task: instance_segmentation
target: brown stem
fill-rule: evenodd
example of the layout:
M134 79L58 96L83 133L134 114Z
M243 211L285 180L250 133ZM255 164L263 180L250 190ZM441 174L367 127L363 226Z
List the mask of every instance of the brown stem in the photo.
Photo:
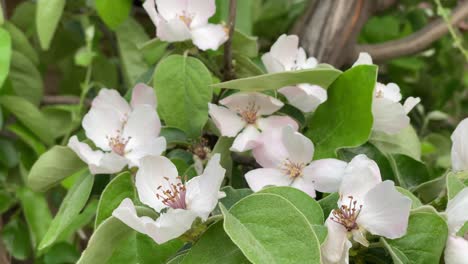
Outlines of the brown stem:
M228 24L229 34L228 39L224 45L224 81L226 81L230 80L234 78L234 76L232 64L232 39L234 32L236 18L236 14L237 0L230 0L229 9L229 13Z
M424 50L432 44L435 41L439 39L443 36L448 33L449 29L442 18L438 18L420 30L402 39L394 40L379 44L375 44L357 45L349 58L350 63L358 57L359 52L367 52L372 56L375 61L383 61L416 53ZM453 10L450 23L454 25L459 23L468 17L468 1L461 2L459 6Z

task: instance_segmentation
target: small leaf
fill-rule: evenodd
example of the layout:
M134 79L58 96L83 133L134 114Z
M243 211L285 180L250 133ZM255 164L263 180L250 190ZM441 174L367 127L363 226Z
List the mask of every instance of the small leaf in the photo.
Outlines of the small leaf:
M30 256L32 252L30 239L26 223L18 217L14 217L4 226L2 228L1 232L1 236L3 244L11 256L19 260L26 260Z
M408 126L408 127L401 131L397 134L393 135L389 135L382 132L373 132L369 141L381 151L386 154L403 154L411 157L416 160L421 160L421 143L417 134L412 126Z
M229 186L223 186L220 191L225 193L227 195L226 196L220 199L219 202L221 204L227 209L229 210L232 206L240 200L247 196L252 194L253 192L252 190L247 188L239 189L234 189L233 187ZM221 214L221 210L218 205L214 210L213 214Z
M454 198L458 193L466 187L466 186L459 178L459 176L468 176L468 172L460 172L456 173L454 172L450 172L447 176L446 181L447 191L447 195L449 200Z
M220 165L226 170L225 177L229 179L231 178L232 172L233 163L231 155L230 148L231 147L234 140L234 138L224 137L220 137L214 147L212 152L213 154L218 153L220 154Z
M36 51L32 46L27 37L23 32L12 23L8 22L6 22L4 26L5 29L10 33L11 37L13 50L17 51L27 57L34 65L38 65L39 63L39 59L38 55Z
M238 53L251 58L259 56L258 55L258 50L257 37L248 36L241 32L237 30L235 30L232 41L232 48L234 52Z
M397 191L409 198L411 199L412 203L411 209L415 209L419 207L423 206L422 202L412 193L410 191L403 188L399 186L396 186Z
M96 9L98 14L105 23L108 26L113 30L126 20L129 15L132 5L132 0L96 0L95 3Z
M2 87L5 80L9 72L12 53L12 41L9 32L2 28L0 28L0 87Z
M43 81L40 73L36 66L27 55L14 50L12 54L12 58L11 62L9 79L10 79L15 94L27 100L36 106L39 105L43 95Z
M65 5L65 0L38 0L36 12L36 28L38 35L39 41L42 49L47 50L49 47L63 12Z

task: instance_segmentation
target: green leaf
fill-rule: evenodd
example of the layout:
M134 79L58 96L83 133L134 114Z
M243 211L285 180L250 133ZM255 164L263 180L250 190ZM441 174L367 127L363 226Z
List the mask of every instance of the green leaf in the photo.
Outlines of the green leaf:
M0 87L2 87L5 80L8 75L12 53L12 41L9 32L2 28L0 28Z
M242 91L261 91L278 89L285 86L295 85L301 83L308 83L317 85L323 87L324 89L328 88L341 73L339 70L327 68L315 68L313 69L266 74L253 77L251 77L224 82L211 85L212 87L219 88L238 89Z
M138 47L149 40L149 38L140 24L132 18L129 18L117 28L115 30L119 52L123 69L124 77L127 87L133 87L137 82L140 76L148 70L148 66L143 58L143 54L139 51Z
M171 55L159 63L154 74L154 85L158 100L158 109L167 125L181 129L191 138L198 138L201 134L202 129L208 119L208 104L211 100L212 94L212 88L209 86L212 82L211 74L207 68L198 59L190 57L178 55Z
M7 168L12 168L16 166L18 164L19 160L18 154L12 142L4 139L0 139L0 164L6 167Z
M415 209L419 207L423 206L422 202L411 192L410 191L403 188L399 186L396 186L397 191L409 198L411 199L412 203L411 209Z
M26 35L18 28L13 24L9 22L6 22L4 26L5 29L10 33L11 37L13 50L17 51L22 54L26 56L34 65L38 65L39 63L39 58L37 53L30 43Z
M105 23L108 26L112 29L116 28L122 23L126 20L129 15L132 5L132 0L95 0L95 6L98 14Z
M401 238L392 240L381 238L381 240L390 254L394 262L394 263L411 264L438 264L445 246L448 233L448 228L446 223L436 212L422 211L420 212L414 212L410 215L408 227L406 235Z
M0 214L2 214L8 210L14 205L16 201L14 197L9 193L3 190L0 190Z
M261 193L250 195L237 203L228 211L222 205L221 207L224 217L224 229L231 239L251 262L256 263L320 263L321 259L320 254L320 244L312 228L303 214L296 209L290 202L278 195Z
M48 206L47 200L46 200L44 194L36 193L27 188L23 187L18 190L17 194L22 206L25 217L29 228L31 232L31 239L34 247L37 247L42 239L43 239L52 221L52 216Z
M181 264L196 264L200 263L207 264L216 264L220 263L227 264L246 264L250 263L242 253L240 249L233 243L223 229L223 221L218 221L218 222L210 226L192 248L188 252L182 260Z
M96 228L106 219L112 215L112 213L125 198L129 198L134 201L136 197L136 191L134 186L133 179L132 175L128 172L123 172L113 179L106 187L102 193L101 196L96 214L95 227Z
M241 32L237 30L234 31L232 42L232 48L234 52L238 53L251 58L259 56L258 55L258 50L257 37L248 36Z
M256 64L250 59L247 57L241 54L235 54L234 57L234 66L235 74L237 78L245 78L264 74L264 71Z
M336 192L330 194L318 201L319 205L320 205L323 211L324 216L328 216L331 212L334 209L338 208L338 205L337 205L339 198L339 194Z
M48 120L43 115L34 105L25 99L21 97L13 96L2 96L0 99L0 104L18 118L19 121L27 128L35 133L37 137L47 144L51 146L54 142L55 136L51 130L48 124Z
M446 175L443 175L437 178L423 183L415 187L412 191L413 193L417 194L417 195L423 203L428 203L441 196L441 193L445 190L446 186Z
M224 137L220 137L214 147L212 152L213 154L218 153L220 154L220 165L226 170L225 177L229 179L231 178L232 172L233 162L231 156L230 147L231 147L234 140L234 138Z
M279 195L286 199L294 205L298 211L299 211L305 216L309 223L312 227L320 242L323 243L327 235L327 228L323 226L324 222L324 215L321 207L318 202L307 194L295 188L289 187L270 187L262 190L258 193L269 193Z
M449 200L453 199L458 193L466 187L466 186L459 178L459 176L468 176L468 172L461 172L457 173L453 172L450 172L447 176L446 181L447 191L447 195Z
M39 41L42 49L47 50L49 47L52 39L54 35L63 12L65 5L65 0L38 0L36 12L36 28L38 35Z
M19 217L14 217L4 226L2 227L1 234L2 241L5 247L10 254L15 258L19 260L26 260L30 256L32 252L30 239L27 227L23 220L19 219Z
M381 151L387 154L403 154L411 157L416 160L421 160L421 144L418 136L412 126L409 126L397 134L393 135L389 135L385 133L381 132L373 132L369 141Z
M87 171L84 171L79 178L68 192L61 204L59 210L55 216L44 237L38 247L39 251L46 249L55 243L62 233L74 220L85 206L89 198L94 181L94 176Z
M232 206L240 200L247 196L252 194L253 192L252 190L247 188L239 189L234 189L233 187L229 186L223 186L220 191L225 192L226 196L220 199L219 202L221 204L227 209L229 210ZM218 205L213 212L213 214L221 214L221 210Z
M9 79L10 79L13 87L14 93L18 96L22 97L26 99L35 105L39 105L41 99L43 95L43 81L40 73L37 68L31 60L27 57L28 55L21 53L17 51L13 51L12 56Z
M164 55L170 43L166 42L163 41L158 38L155 38L139 46L139 48L143 54L143 56L145 60L148 64L154 64L160 60Z
M410 157L405 155L397 154L393 154L391 155L387 155L394 172L396 181L403 187L411 190L415 188L415 187L432 179L427 168L425 164Z
M78 230L82 228L92 221L93 220L96 213L98 202L98 200L93 199L92 201L87 204L87 205L79 215L75 217L71 223L67 226L60 236L60 240L64 239L64 240L68 239Z
M74 174L87 167L85 163L70 149L68 147L60 146L55 146L39 157L39 158L32 167L28 176L28 186L37 191L44 191L60 182L65 178Z
M15 123L10 125L6 127L6 131L7 130L15 134L35 152L37 156L39 156L45 152L46 152L47 148L45 146L36 136L32 134L32 132L20 124Z
M75 245L68 244L68 243L63 242L61 243L55 244L51 249L47 251L44 256L44 260L43 264L55 264L72 263L76 263L76 262L79 258L79 253L76 248Z
M371 131L373 119L371 109L373 94L373 90L376 82L377 70L377 66L361 65L350 69L341 75L328 89L328 97L327 101L319 106L314 115L308 123L309 129L304 134L312 140L315 146L315 159L328 158L332 158L336 157L336 151L341 148L352 147L356 147L366 142L369 138Z
M181 130L177 128L169 127L162 127L160 134L160 136L164 137L168 146L171 145L179 144L183 145L187 145L189 144L188 139L184 131Z

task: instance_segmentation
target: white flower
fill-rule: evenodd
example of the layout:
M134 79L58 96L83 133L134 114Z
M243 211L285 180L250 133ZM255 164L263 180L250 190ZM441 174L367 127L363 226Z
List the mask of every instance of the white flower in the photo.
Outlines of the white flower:
M451 137L452 143L451 157L452 161L452 169L455 171L461 171L468 170L468 118L466 118L460 122Z
M376 163L368 158L364 155L358 155L351 160L346 169L341 184L339 192L340 196L338 203L339 208L332 211L325 223L328 229L328 235L322 247L322 255L324 263L348 263L348 251L351 246L351 238L355 241L365 246L368 246L368 242L365 237L367 232L392 239L398 238L402 236L406 233L411 205L411 200L398 192L394 186L393 181L386 181L382 182L380 172Z
M209 50L207 49L217 50L228 38L228 33L226 28L221 25L209 24L208 19L215 14L216 9L215 0L146 0L143 5L144 8L155 25L157 37L164 41L173 42L178 42L192 39L192 41L200 50Z
M164 209L168 209L155 220L145 216L141 217L137 216L134 204L131 200L127 198L122 201L118 208L114 210L113 215L132 228L151 237L156 243L161 244L165 242L178 237L191 228L193 222L196 218L200 218L205 221L216 205L218 200L223 193L218 192L225 174L225 169L220 166L220 155L216 153L208 163L203 174L192 179L184 183L178 175L176 167L172 164L170 160L162 156L148 156L142 159L139 170L136 176L136 186L139 198L141 202L159 212Z
M138 166L139 159L147 155L159 155L166 149L166 142L164 137L158 137L161 127L160 121L156 111L156 97L152 88L142 84L137 84L133 90L131 103L130 105L119 95L117 91L108 89L101 89L98 95L93 101L90 111L84 116L82 124L85 131L86 135L100 150L92 150L88 144L78 141L76 135L70 138L68 145L82 160L88 164L90 170L92 174L112 173L116 173L120 171L127 165L131 167Z
M313 57L307 58L305 51L302 47L298 48L299 40L296 35L288 35L283 34L278 39L271 47L270 52L266 53L262 56L262 60L268 72L272 73L298 70L315 68L317 65L317 60ZM305 112L313 112L319 105L327 100L327 94L326 90L316 85L312 85L304 83L293 86L288 86L277 90L284 95L292 105Z
M402 98L399 86L393 82L386 85L381 83L377 83L374 89L374 96L372 104L372 112L374 119L373 126L373 130L387 133L388 134L396 134L405 128L410 124L410 120L407 114L420 102L420 98L408 97L405 101L403 105L400 102ZM368 53L360 53L357 61L352 66L365 65L372 65L372 59Z
M301 190L315 198L315 189L324 192L335 192L337 191L346 166L346 162L334 159L325 159L312 161L314 150L314 146L310 139L297 132L291 126L287 126L280 129L275 129L262 133L260 139L261 145L257 147L253 150L253 154L256 160L263 168L255 169L248 172L245 176L250 188L254 191L259 191L264 187L269 185L284 186L291 186Z
M270 129L279 128L287 125L291 125L297 130L298 126L296 122L291 118L287 116L281 116L273 115L265 118L261 116L272 114L281 108L284 104L280 101L270 96L260 93L253 92L251 93L236 93L221 100L219 103L227 107L223 107L213 104L209 104L209 113L220 132L222 136L232 137L236 137L230 151L243 152L252 149L258 145L257 139L260 137L260 131L266 131Z
M464 264L468 263L468 232L463 235L465 236L457 236L457 231L458 233L460 229L468 220L468 188L465 188L457 194L452 200L449 200L447 207L446 212L448 223L449 231L449 235L446 246L444 259L446 264Z

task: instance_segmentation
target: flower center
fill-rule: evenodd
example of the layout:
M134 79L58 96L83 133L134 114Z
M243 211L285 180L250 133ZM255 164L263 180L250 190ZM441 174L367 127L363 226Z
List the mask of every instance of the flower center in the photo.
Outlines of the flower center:
M335 222L344 226L347 230L348 231L352 231L353 229L357 229L359 228L357 223L356 222L359 215L362 209L362 205L359 205L358 209L357 207L357 202L358 201L354 200L353 196L347 196L350 200L348 205L343 205L338 209L334 209L332 213L334 217L331 217L331 220Z
M249 103L247 107L239 112L239 113L243 120L249 124L255 124L257 120L257 116L259 109L259 107L255 105L255 103L251 102L253 103Z
M169 189L163 189L163 187L161 184L157 189L160 192L156 194L156 195L158 199L162 201L163 204L174 209L186 209L187 207L185 199L186 193L186 189L185 185L181 182L177 183L178 184L171 183L167 177L163 177L169 184ZM179 175L178 179L182 179Z
M191 152L202 160L204 160L208 157L211 152L210 148L208 146L208 140L204 138L201 138L199 142L197 142L189 147L189 149Z
M109 144L109 145L113 152L121 156L123 156L125 153L125 148L131 137L125 138L127 139L123 138L120 134L120 132L119 130L117 136L113 137L107 137Z
M281 169L292 179L302 176L303 170L305 166L305 164L303 163L295 163L287 159L282 165Z
M384 92L382 90L378 90L376 94L376 98L383 98L384 96Z
M178 16L179 19L186 24L187 27L191 27L190 26L193 20L193 16L184 12L183 14Z

